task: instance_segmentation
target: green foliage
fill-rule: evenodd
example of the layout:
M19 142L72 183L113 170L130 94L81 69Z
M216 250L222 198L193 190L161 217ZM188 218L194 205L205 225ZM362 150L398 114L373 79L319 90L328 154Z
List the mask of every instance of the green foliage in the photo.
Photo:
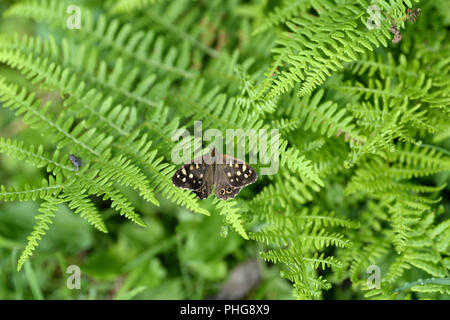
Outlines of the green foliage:
M28 242L21 255L18 261L17 269L20 270L26 261L32 254L38 244L38 240L40 240L42 235L44 235L49 228L49 224L51 224L55 214L54 212L58 209L54 200L50 200L50 202L43 202L39 210L41 213L35 217L37 221L33 231L28 238Z
M270 298L270 285L285 287L282 279L271 276L272 269L293 284L293 296L299 299L356 298L390 299L405 298L445 298L450 293L450 234L448 188L450 161L450 106L449 12L434 1L375 1L382 11L380 28L367 28L369 1L359 0L349 4L339 0L222 1L218 0L131 1L77 2L81 9L81 29L70 29L66 26L68 1L52 0L24 0L2 5L2 23L21 26L8 31L0 24L0 104L0 153L4 155L0 164L0 221L9 227L8 205L32 201L40 203L35 225L18 260L15 253L26 237L11 234L0 224L0 257L8 255L19 270L25 265L26 276L14 275L17 288L26 280L34 298L44 298L33 264L45 265L45 246L50 248L60 212L69 210L86 220L81 228L93 238L89 225L102 232L94 235L105 245L99 250L92 240L79 250L93 249L83 263L88 276L99 281L122 280L113 294L99 288L104 296L122 299L145 298L202 298L218 290L211 283L225 279L230 254L237 261L258 250L263 260L278 265L270 269L264 264L266 287L254 293L256 298ZM281 137L278 147L267 141L270 150L279 152L279 169L275 175L263 176L232 200L199 200L191 192L174 187L171 180L177 166L172 163L172 151L178 142L170 139L176 128L192 131L195 121L202 121L203 129L256 131L278 129ZM372 264L381 268L381 289L371 289L367 282L367 269ZM62 268L68 260L82 261L60 253L50 268ZM393 44L390 29L394 20L402 35L401 43ZM407 8L422 8L415 25L408 20ZM256 148L252 141L238 140L249 155ZM82 159L82 165L76 169L69 160L70 153ZM172 270L171 261L178 260L181 270ZM137 225L113 218L116 213ZM182 143L193 145L199 142L190 137ZM351 289L340 285L349 280ZM36 253L39 241L44 248ZM14 158L19 164L7 164ZM283 292L274 298L287 297Z

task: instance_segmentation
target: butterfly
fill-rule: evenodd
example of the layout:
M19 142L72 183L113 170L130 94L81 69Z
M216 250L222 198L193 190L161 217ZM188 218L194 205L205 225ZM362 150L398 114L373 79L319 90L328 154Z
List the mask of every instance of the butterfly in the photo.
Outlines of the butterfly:
M172 178L172 182L176 187L191 190L198 198L203 199L207 198L211 193L214 185L214 193L217 198L225 200L233 198L246 186L255 182L258 178L256 171L243 161L218 152L214 147L209 153L194 159L190 162L185 164L175 172Z

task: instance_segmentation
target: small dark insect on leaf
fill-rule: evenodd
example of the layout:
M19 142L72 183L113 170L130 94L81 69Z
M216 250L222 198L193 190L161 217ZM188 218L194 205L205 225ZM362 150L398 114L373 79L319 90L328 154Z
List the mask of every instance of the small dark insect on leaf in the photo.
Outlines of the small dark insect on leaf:
M82 166L82 162L81 159L72 154L70 154L69 157L69 159L74 167L75 171L78 171L80 166Z

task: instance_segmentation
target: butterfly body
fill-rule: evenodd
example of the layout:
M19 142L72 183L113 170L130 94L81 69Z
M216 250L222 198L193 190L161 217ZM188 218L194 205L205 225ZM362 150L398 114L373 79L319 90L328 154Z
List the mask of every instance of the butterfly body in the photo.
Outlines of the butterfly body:
M256 171L243 161L220 153L214 148L211 152L195 159L191 162L185 164L179 169L175 173L172 178L173 184L177 187L191 190L194 193L201 199L205 199L211 194L213 187L215 196L220 199L227 200L236 196L242 188L249 184L254 183L257 179Z

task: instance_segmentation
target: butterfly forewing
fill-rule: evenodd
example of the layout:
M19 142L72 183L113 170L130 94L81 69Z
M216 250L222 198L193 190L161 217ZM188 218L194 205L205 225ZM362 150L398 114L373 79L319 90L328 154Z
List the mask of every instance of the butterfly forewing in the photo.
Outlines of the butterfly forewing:
M195 159L192 162L185 164L179 169L175 173L172 178L173 184L177 187L191 190L201 199L206 198L211 193L212 185L213 168L200 159Z
M215 176L214 193L216 197L220 199L227 200L235 197L239 193L242 188L240 187L235 187L231 185L229 180L224 170L225 165L223 164L216 165Z
M202 186L198 189L192 191L196 194L198 198L203 199L207 198L211 193L212 189L213 181L213 175L214 175L213 171L213 167L209 165L206 171L206 175L202 185Z
M257 175L255 170L246 163L244 161L224 155L224 160L225 160L223 165L217 165L224 167L219 170L223 170L231 186L239 188L243 188L247 185L254 183L257 179Z

